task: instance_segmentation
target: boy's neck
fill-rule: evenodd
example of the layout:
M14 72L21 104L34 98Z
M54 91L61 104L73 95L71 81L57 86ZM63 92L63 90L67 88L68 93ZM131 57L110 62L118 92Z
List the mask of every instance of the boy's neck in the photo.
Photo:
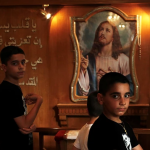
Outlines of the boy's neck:
M108 119L113 121L117 123L122 123L122 120L121 122L119 115L118 117L116 116L110 115L104 112L103 113Z
M4 80L16 85L19 85L19 79L16 79L5 77Z
M86 123L88 124L92 124L99 118L97 117L90 117L90 120Z

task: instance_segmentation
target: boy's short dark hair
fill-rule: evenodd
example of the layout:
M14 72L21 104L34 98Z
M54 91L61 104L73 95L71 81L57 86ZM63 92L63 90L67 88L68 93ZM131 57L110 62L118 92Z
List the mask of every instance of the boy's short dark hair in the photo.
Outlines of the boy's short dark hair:
M16 46L8 46L4 48L3 48L0 53L1 63L3 64L7 64L8 61L12 55L17 54L24 54L25 55L24 51L20 48Z
M102 105L99 104L97 97L98 91L97 91L90 93L87 100L87 104L88 112L91 117L98 117L102 112Z
M99 83L99 93L102 93L100 94L105 95L115 83L128 83L130 86L129 80L123 75L119 73L115 72L109 72L111 73L106 73L101 79Z

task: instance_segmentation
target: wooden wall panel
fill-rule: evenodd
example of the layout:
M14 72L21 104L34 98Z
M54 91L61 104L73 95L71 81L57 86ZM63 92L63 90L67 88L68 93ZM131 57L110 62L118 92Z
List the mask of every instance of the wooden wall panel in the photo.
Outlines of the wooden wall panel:
M27 16L35 19L35 21L37 24L37 30L36 34L41 37L43 48L35 47L35 45L26 45L20 46L25 50L27 59L31 61L35 61L40 56L43 60L43 64L38 64L37 70L32 70L29 62L27 65L27 72L24 79L22 81L26 80L32 76L38 76L39 80L38 86L21 86L23 91L24 95L30 92L34 92L38 93L43 96L44 101L39 112L37 117L34 123L39 127L59 127L58 118L58 111L56 105L59 103L73 103L70 98L70 88L74 72L74 49L70 34L70 22L69 17L74 16L81 17L90 11L101 5L91 6L58 6L50 7L48 11L52 11L54 15L52 20L48 21L40 14L40 10L41 6L28 6L24 7L22 6L4 7L0 7L0 12L1 16L0 25L10 22L16 23ZM138 55L138 49L136 56L136 65L137 75L140 86L140 97L138 103L141 104L149 104L149 98L150 68L150 59L149 61L150 53L149 49L150 45L150 17L149 19L150 11L150 5L136 4L116 4L111 6L117 7L129 15L135 15L137 14L142 15L142 56L140 61ZM24 31L17 33L16 32L15 37L19 40L20 36L25 37L27 34L27 32ZM50 148L54 148L54 144L50 144L49 141L54 142L52 138L46 141L46 147L50 149ZM81 127L88 118L84 118L82 122L76 122L77 127ZM68 121L70 126L75 126L71 117ZM0 71L0 80L1 82L4 76L2 71ZM0 35L7 37L7 33L3 33L0 29ZM35 134L35 140L37 141L38 137ZM4 46L0 46L0 50L1 48ZM30 106L29 109L30 110L32 106ZM37 147L35 144L35 150ZM34 33L32 33L34 38ZM75 120L79 120L78 118Z

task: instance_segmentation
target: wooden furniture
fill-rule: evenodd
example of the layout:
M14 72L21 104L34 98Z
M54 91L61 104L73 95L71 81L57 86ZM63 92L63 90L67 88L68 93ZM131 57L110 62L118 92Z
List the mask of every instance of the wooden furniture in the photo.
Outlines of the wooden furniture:
M43 150L44 140L44 135L55 136L60 129L61 128L38 128L33 132L39 132L39 150Z
M63 139L61 143L61 146L58 146L58 142L56 145L56 149L59 150L70 150L72 147L72 145L76 138L77 134L77 132L80 130L73 128L37 128L36 131L33 132L38 132L39 134L39 150L43 150L44 142L44 136L46 135L51 136L55 136L58 132L62 130L66 130L66 132L63 136L62 139ZM150 136L150 129L146 128L133 128L133 132L134 130L135 135L137 138L138 140L138 136L141 135L145 135L149 134ZM70 134L74 133L72 134L76 133L75 134L74 136L70 136ZM72 131L74 130L75 132L73 133Z
M138 140L138 137L141 133L141 135L150 134L150 129L146 128L133 128L133 130L135 134L135 135L137 138Z
M51 136L55 136L56 135L58 131L63 130L67 130L65 131L72 130L78 130L75 128L38 128L33 132L38 132L39 134L39 150L43 150L44 142L44 136L46 135Z

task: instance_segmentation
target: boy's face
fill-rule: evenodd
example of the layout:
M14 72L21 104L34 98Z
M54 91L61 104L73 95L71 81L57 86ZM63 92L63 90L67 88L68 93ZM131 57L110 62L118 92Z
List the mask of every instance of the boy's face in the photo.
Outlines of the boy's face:
M128 109L130 98L130 91L129 84L127 83L115 83L105 95L103 95L99 93L98 94L98 100L101 105L103 105L103 112L111 117L119 117L123 115L126 111Z
M15 79L19 79L23 77L25 72L26 67L25 60L25 55L23 54L14 54L14 56L13 54L9 60L8 60L6 65L4 64L2 64L3 69L5 72L7 76L7 77Z

